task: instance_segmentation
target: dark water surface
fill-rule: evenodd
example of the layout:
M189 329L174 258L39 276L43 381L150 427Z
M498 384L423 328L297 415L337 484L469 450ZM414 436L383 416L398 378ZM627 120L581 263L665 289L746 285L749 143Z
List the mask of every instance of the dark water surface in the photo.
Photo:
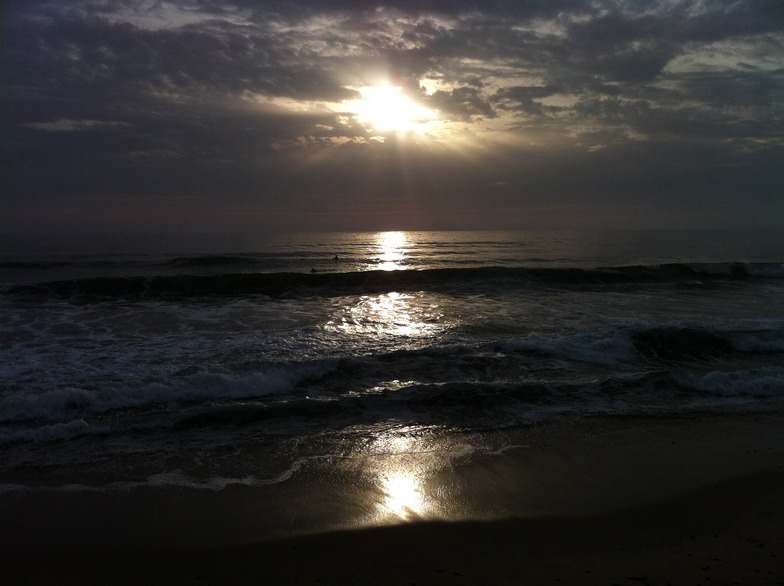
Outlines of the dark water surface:
M505 232L386 232L133 238L42 243L4 237L0 251L0 483L6 492L46 487L71 490L171 486L219 489L232 484L259 486L283 482L309 461L363 452L408 453L438 450L446 459L505 446L481 446L474 434L563 419L771 411L784 406L784 233L767 232L613 232L589 234Z

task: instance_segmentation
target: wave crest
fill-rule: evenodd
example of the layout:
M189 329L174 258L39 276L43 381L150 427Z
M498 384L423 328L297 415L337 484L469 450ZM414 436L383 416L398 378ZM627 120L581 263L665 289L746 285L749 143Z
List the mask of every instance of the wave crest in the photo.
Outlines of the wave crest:
M524 287L551 286L579 288L657 283L692 284L753 279L784 279L784 265L773 263L744 264L740 263L701 264L697 263L674 263L648 266L639 265L589 269L571 268L503 268L499 267L434 269L399 271L371 271L323 273L226 273L210 275L189 275L110 277L86 278L11 286L6 293L19 298L55 297L80 302L120 299L141 299L150 298L179 300L191 297L220 297L250 295L284 296L289 295L335 295L350 292L372 293L386 291L435 290L476 285L485 287L489 282L502 287ZM197 264L205 262L236 264L236 257L199 258L180 261Z

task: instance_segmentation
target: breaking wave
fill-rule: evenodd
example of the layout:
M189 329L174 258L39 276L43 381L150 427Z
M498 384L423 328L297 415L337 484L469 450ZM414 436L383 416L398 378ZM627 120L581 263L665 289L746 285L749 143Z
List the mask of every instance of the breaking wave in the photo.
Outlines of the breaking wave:
M5 292L17 298L55 297L81 302L121 299L140 299L151 298L180 300L191 297L220 297L250 295L284 296L297 295L337 295L356 291L369 293L384 291L439 290L475 285L485 287L492 283L504 287L550 287L581 288L658 283L697 285L754 279L784 279L784 265L776 263L719 263L711 264L689 263L674 263L648 266L627 266L589 269L567 268L504 268L498 267L433 269L398 271L376 271L308 273L272 273L234 272L206 275L176 275L85 278L10 286ZM188 267L215 264L227 267L252 262L242 257L218 257L175 259L179 266Z

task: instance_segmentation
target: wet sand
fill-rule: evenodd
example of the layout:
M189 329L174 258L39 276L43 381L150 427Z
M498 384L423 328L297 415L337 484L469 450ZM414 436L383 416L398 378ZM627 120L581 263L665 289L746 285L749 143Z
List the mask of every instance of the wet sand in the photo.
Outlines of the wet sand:
M362 478L362 469L324 461L276 486L260 489L237 487L216 492L178 489L154 489L123 492L54 491L8 492L0 496L0 560L5 584L712 584L784 584L784 418L779 414L762 415L574 422L518 430L506 450L438 470L422 485L434 509L377 512L387 495Z

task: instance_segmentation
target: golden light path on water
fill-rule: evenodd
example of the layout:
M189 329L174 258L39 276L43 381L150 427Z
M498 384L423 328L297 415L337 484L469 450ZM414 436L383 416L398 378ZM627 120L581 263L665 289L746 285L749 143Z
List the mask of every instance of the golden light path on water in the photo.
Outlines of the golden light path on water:
M382 499L377 503L378 512L382 517L389 515L403 519L422 516L428 509L428 502L423 492L421 475L409 468L401 467L393 467L388 470L381 471L378 478ZM409 303L410 297L393 292L380 296L370 303L372 313L378 315L394 333L408 335L427 331L427 325L417 318ZM405 232L383 232L378 234L379 260L378 269L383 270L399 270L404 268L406 237ZM397 436L378 437L377 444L382 450L395 453L410 452L413 447L412 438Z
M434 330L435 324L430 322L437 321L437 307L431 308L413 305L418 301L413 295L391 292L384 294L369 296L363 296L352 306L344 309L344 314L336 325L337 329L355 334L363 333L382 337L395 336L408 338L425 335Z
M375 477L378 494L372 513L376 522L407 521L418 519L439 517L443 511L437 492L428 486L429 479L443 464L443 455L431 445L417 437L414 430L396 430L377 434L373 447L374 457L370 460L368 468Z
M382 232L378 233L377 238L379 253L378 258L379 262L378 269L383 270L399 270L404 269L405 253L405 248L407 241L405 232L394 231L396 232Z
M345 334L372 336L379 339L394 339L399 347L404 347L407 341L436 334L443 330L445 318L436 296L419 292L411 293L401 293L394 291L380 294L359 296L353 304L345 304L342 300L335 316L328 322L327 327ZM377 244L376 269L386 271L401 270L405 267L407 238L405 232L381 232L376 235Z
M414 476L397 472L383 478L382 488L386 498L380 504L381 508L401 518L407 518L412 515L422 516L426 508L426 500L419 479Z
M440 499L444 492L433 487L433 475L451 461L453 450L461 451L465 446L442 445L436 438L435 430L414 426L405 426L390 422L390 427L376 431L369 443L365 443L354 456L361 464L363 475L374 487L371 504L368 508L370 524L405 521L442 516L444 503ZM395 351L417 346L423 338L437 335L449 326L438 296L425 292L402 293L391 291L381 294L358 296L354 304L346 304L344 299L329 324L337 332L354 336L367 336L368 340ZM375 235L376 249L374 269L388 271L401 270L406 267L407 233L398 232L380 232ZM389 393L417 383L417 381L384 380L379 382L376 392Z

